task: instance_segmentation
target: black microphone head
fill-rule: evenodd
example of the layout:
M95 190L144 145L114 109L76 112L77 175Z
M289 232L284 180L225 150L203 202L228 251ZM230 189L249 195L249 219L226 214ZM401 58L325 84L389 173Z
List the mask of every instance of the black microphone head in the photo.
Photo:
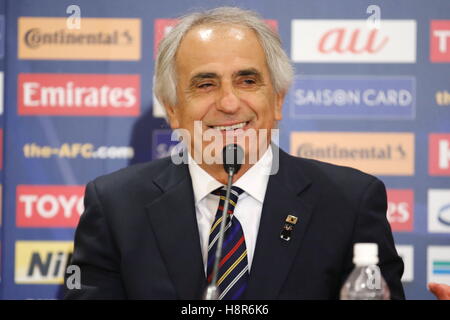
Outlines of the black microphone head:
M244 154L242 147L236 144L229 144L224 147L222 152L223 154L223 165L226 172L229 173L231 169L235 175L240 169L243 162Z

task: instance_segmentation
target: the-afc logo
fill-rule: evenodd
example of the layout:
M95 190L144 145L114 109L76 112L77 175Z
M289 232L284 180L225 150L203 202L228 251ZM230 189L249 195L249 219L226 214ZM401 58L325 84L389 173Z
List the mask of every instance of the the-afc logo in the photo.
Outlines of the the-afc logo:
M84 210L84 186L39 185L18 185L16 191L16 223L18 227L76 227L80 217Z
M414 221L414 194L413 190L409 189L388 189L387 192L388 204L387 217L393 232L409 232L413 231Z
M450 176L450 134L429 134L429 174L433 176L440 176L438 175L446 176Z
M432 20L430 28L430 58L431 62L450 62L450 20Z

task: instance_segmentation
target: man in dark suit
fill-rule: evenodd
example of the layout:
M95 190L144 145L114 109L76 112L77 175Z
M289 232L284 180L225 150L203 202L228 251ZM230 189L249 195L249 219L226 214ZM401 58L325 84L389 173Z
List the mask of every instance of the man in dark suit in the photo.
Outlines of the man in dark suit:
M184 158L190 163L179 163L170 158L133 166L96 179L86 187L85 209L76 232L72 263L81 268L81 289L68 290L66 298L200 299L211 277L212 263L217 245L217 227L221 220L224 200L220 189L227 181L227 175L218 159L218 154L226 141L238 142L244 150L244 163L233 179L234 188L227 219L223 253L220 261L218 281L222 299L338 299L341 287L352 269L353 244L361 242L378 243L379 265L393 299L404 299L401 279L403 264L395 249L391 231L386 218L386 195L384 185L377 179L354 169L294 157L270 144L271 133L282 116L282 104L292 79L292 68L277 35L254 13L235 8L219 8L186 16L161 42L156 65L155 93L167 112L169 123L174 130L181 130L185 145ZM288 216L294 217L290 224L289 238L281 239L280 234ZM205 137L205 132L220 138L212 142ZM256 162L251 160L256 153Z

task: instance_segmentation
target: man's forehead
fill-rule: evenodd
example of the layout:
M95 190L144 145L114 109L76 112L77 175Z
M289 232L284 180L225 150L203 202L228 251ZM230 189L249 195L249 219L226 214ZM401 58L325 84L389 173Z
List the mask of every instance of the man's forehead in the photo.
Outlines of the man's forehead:
M179 72L190 78L201 76L202 77L219 77L227 75L234 75L252 70L259 74L263 73L266 66L266 58L264 52L254 31L245 26L235 25L206 25L194 26L184 37L178 49L176 60L176 66Z
M256 36L253 30L245 26L236 24L201 24L194 27L187 32L185 38L192 37L196 37L200 40L205 41L211 40L218 37L221 38L229 37L238 40L242 40L246 37L254 35Z

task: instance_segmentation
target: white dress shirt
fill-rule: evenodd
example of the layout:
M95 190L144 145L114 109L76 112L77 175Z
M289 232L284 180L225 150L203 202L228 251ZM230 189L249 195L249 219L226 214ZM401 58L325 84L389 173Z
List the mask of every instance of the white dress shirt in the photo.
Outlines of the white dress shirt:
M233 185L243 189L244 193L240 195L236 206L234 210L234 215L239 221L243 230L247 251L247 257L250 271L256 243L263 203L269 178L269 174L273 157L271 148L269 147L261 158L243 175L236 181ZM214 221L220 198L210 193L223 185L204 170L193 160L189 153L189 170L192 182L195 201L196 215L198 226L205 273L207 264L208 253L209 235L211 227Z

